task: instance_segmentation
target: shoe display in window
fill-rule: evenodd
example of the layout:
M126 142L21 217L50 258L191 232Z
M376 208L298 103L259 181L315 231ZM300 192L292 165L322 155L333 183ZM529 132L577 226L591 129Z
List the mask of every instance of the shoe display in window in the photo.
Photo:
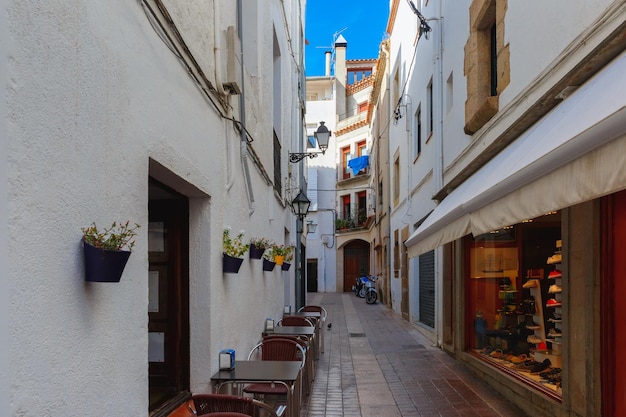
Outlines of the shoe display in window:
M527 281L527 282L523 284L523 288L529 288L538 287L538 281L535 279L531 279Z
M542 362L537 363L531 370L531 374L536 374L544 371L550 367L551 363L550 359L544 359L544 361Z
M548 257L547 262L547 264L558 264L562 262L562 254L558 253L552 256Z
M553 270L555 271L551 271L548 275L548 279L554 279L561 278L562 276L562 274L560 270Z
M526 329L536 330L541 328L541 326L536 323L529 317L528 316L525 325Z
M546 307L559 307L563 304L561 302L553 298L550 299L546 301Z
M556 284L554 284L550 286L548 290L548 293L560 293L562 292L562 288L558 285Z
M534 344L538 344L543 342L543 340L538 337L534 335L531 335L527 337L527 338L528 343Z
M562 336L562 333L560 329L559 329L554 328L550 329L548 333L548 337L553 338Z

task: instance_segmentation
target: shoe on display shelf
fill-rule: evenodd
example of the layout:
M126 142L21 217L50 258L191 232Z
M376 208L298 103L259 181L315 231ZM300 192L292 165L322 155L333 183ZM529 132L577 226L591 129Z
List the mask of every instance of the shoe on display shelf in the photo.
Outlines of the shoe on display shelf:
M540 362L535 365L531 370L531 374L536 374L544 371L550 367L551 363L550 359L545 358L543 362Z
M534 335L531 335L527 337L528 344L529 343L534 344L538 344L543 342L544 341L540 338Z
M539 325L530 319L530 316L527 316L527 319L525 325L526 329L534 330L542 328Z
M538 287L538 281L535 279L530 279L530 280L523 284L523 288L529 288Z
M550 286L548 290L548 293L560 293L562 292L562 288L558 285L556 284L554 284Z
M548 333L548 337L554 338L557 337L561 337L562 335L562 334L561 330L556 328L551 328Z
M562 303L559 301L553 298L550 299L546 301L546 307L558 307L562 306Z
M561 278L562 276L562 274L560 270L553 270L555 271L551 271L548 275L548 279L554 279Z
M547 262L547 264L558 264L562 262L562 254L558 253L552 256L548 257Z

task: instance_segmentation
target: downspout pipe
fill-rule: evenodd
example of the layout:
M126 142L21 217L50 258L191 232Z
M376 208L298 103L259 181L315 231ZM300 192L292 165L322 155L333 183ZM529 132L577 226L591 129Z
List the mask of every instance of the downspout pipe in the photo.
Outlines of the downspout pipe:
M250 217L255 211L255 201L248 162L248 143L246 137L246 132L242 128L241 132L240 149L241 160L245 187L248 200L249 212ZM240 51L232 51L232 53L240 53L241 73L241 93L239 96L239 102L241 122L244 126L246 122L245 101L245 72L243 46L241 46L242 50ZM243 23L242 10L242 0L237 0L237 26L238 36L241 41L238 45L243 45L242 32ZM217 0L213 3L217 3Z

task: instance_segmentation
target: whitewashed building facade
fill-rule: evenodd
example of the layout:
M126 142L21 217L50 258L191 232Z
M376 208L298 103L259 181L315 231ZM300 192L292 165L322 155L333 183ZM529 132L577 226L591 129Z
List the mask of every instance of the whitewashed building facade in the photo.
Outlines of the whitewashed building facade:
M626 232L622 220L625 210L625 87L626 3L622 1L578 2L516 2L495 0L451 1L391 1L389 25L388 105L379 114L389 113L389 183L391 215L391 306L444 349L463 362L529 415L574 416L620 415L626 412L623 397L625 367L614 347L621 346L623 327L617 324L620 312L618 292L622 289L624 249L618 242ZM546 370L553 371L552 376L539 374Z
M303 38L305 1L193 1L143 0L134 2L74 0L64 2L0 1L0 213L4 226L0 238L0 414L8 416L94 416L163 415L191 392L208 392L210 376L218 369L218 351L231 347L240 358L258 341L266 317L279 317L285 305L295 305L295 270L263 272L260 260L245 258L239 274L222 273L222 232L229 227L234 235L244 230L244 239L267 237L280 244L296 245L296 222L288 203L306 185L302 170L288 170L287 153L301 148L305 139L304 112ZM119 283L85 283L81 228L95 222L99 227L126 220L141 225L132 253Z

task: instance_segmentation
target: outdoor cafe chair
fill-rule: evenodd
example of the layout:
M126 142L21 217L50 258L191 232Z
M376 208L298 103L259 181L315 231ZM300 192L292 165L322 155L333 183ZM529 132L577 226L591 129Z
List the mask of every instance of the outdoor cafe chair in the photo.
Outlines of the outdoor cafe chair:
M284 338L272 338L262 341L254 347L253 347L248 356L248 360L254 360L254 358L260 356L260 360L279 361L299 361L301 371L300 380L302 380L302 375L306 362L306 353L303 347L296 341ZM288 387L282 384L272 383L255 383L247 385L243 390L244 393L253 395L256 398L264 398L267 396L277 397L282 400L284 397L285 403L288 392ZM299 395L294 406L299 408L300 400Z
M258 416L281 417L284 411L284 406L276 410L263 402L252 398L225 394L197 394L192 396L187 405L188 409L195 415L199 417L230 417L253 416Z
M320 348L321 352L324 352L324 334L325 330L324 325L327 319L328 314L326 308L316 305L307 305L300 308L297 312L316 312L320 313L320 317L321 321L319 328L320 332Z
M293 340L297 342L304 350L307 355L305 359L306 362L303 371L303 378L305 382L304 386L306 393L310 393L311 387L312 382L314 378L314 366L312 358L312 355L308 354L309 344L309 339L305 336L293 335L271 334L263 337L263 340L278 339L284 339Z
M292 316L289 315L285 316L277 322L277 326L314 326L314 324L307 318L299 316Z

